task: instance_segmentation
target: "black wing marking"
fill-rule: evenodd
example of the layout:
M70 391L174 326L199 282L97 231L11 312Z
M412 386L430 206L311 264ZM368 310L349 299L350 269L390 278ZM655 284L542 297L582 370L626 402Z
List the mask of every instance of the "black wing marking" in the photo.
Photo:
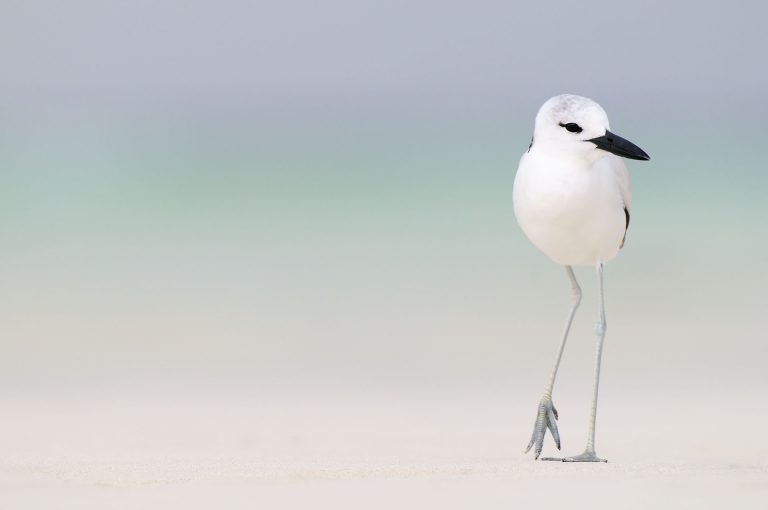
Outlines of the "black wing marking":
M630 215L629 211L625 206L624 210L625 216L625 232L624 236L620 245L620 248L623 248L626 238L626 234L629 226L630 220Z
M527 150L527 152L531 152L530 151L534 143L534 138L532 137L531 141Z

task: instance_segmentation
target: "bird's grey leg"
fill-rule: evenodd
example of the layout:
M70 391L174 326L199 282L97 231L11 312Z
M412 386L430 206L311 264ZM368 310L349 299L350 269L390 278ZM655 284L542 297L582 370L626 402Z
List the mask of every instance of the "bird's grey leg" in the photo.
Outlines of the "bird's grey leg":
M552 393L555 380L571 325L577 309L581 300L581 291L571 266L565 266L566 273L571 283L572 295L572 303L566 323L553 369L543 395L540 401L531 439L526 449L525 453L535 446L534 450L535 458L538 459L541 453L546 430L549 429L555 441L557 448L561 447L559 434L556 422L558 414L552 402Z
M589 429L586 448L582 454L575 456L562 459L565 462L607 462L607 460L599 458L596 454L595 449L595 433L596 415L601 364L601 359L606 329L606 324L604 306L603 273L603 263L598 263L597 269L599 296L599 308L598 321L595 326L595 333L597 337L595 368L595 377L590 416Z

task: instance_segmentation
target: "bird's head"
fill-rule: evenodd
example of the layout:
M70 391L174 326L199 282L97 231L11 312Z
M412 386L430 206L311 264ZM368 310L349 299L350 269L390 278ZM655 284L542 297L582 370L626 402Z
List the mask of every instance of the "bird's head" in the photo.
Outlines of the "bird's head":
M651 159L642 149L625 139L609 131L609 122L605 110L596 102L588 98L576 95L565 94L553 97L544 103L536 115L533 144L541 144L540 148L592 162L596 161L610 153L629 159L646 160Z

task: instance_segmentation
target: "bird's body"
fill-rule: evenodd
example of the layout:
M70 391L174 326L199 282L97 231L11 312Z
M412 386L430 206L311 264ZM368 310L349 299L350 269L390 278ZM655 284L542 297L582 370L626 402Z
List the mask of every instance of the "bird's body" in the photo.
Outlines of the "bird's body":
M533 244L559 265L593 267L600 262L606 262L614 258L622 245L626 231L631 198L629 174L622 160L617 156L609 155L589 165L567 159L552 157L546 153L541 155L535 146L522 156L516 177L513 197L516 217L522 229Z
M631 159L648 160L648 155L632 143L610 132L607 115L597 103L587 98L574 95L560 95L552 98L543 104L536 117L533 140L520 161L514 185L514 210L519 224L530 241L553 261L564 266L571 285L573 300L553 370L539 405L533 433L526 452L535 445L535 457L539 458L547 428L551 433L559 450L560 440L556 422L558 415L552 400L553 387L571 324L581 299L581 291L571 266L593 266L597 269L599 294L598 320L595 326L597 341L594 387L587 444L584 454L561 459L545 458L574 462L601 462L595 451L595 425L602 350L606 329L603 290L603 264L615 257L624 243L628 226L631 197L629 174L620 156Z

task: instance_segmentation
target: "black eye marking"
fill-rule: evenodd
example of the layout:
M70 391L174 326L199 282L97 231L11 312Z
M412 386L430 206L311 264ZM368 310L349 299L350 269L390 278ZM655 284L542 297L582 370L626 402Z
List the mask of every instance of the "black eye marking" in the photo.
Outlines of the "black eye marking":
M572 133L579 133L583 131L581 127L578 124L574 123L566 123L568 124L559 123L560 126L563 127L568 131Z

